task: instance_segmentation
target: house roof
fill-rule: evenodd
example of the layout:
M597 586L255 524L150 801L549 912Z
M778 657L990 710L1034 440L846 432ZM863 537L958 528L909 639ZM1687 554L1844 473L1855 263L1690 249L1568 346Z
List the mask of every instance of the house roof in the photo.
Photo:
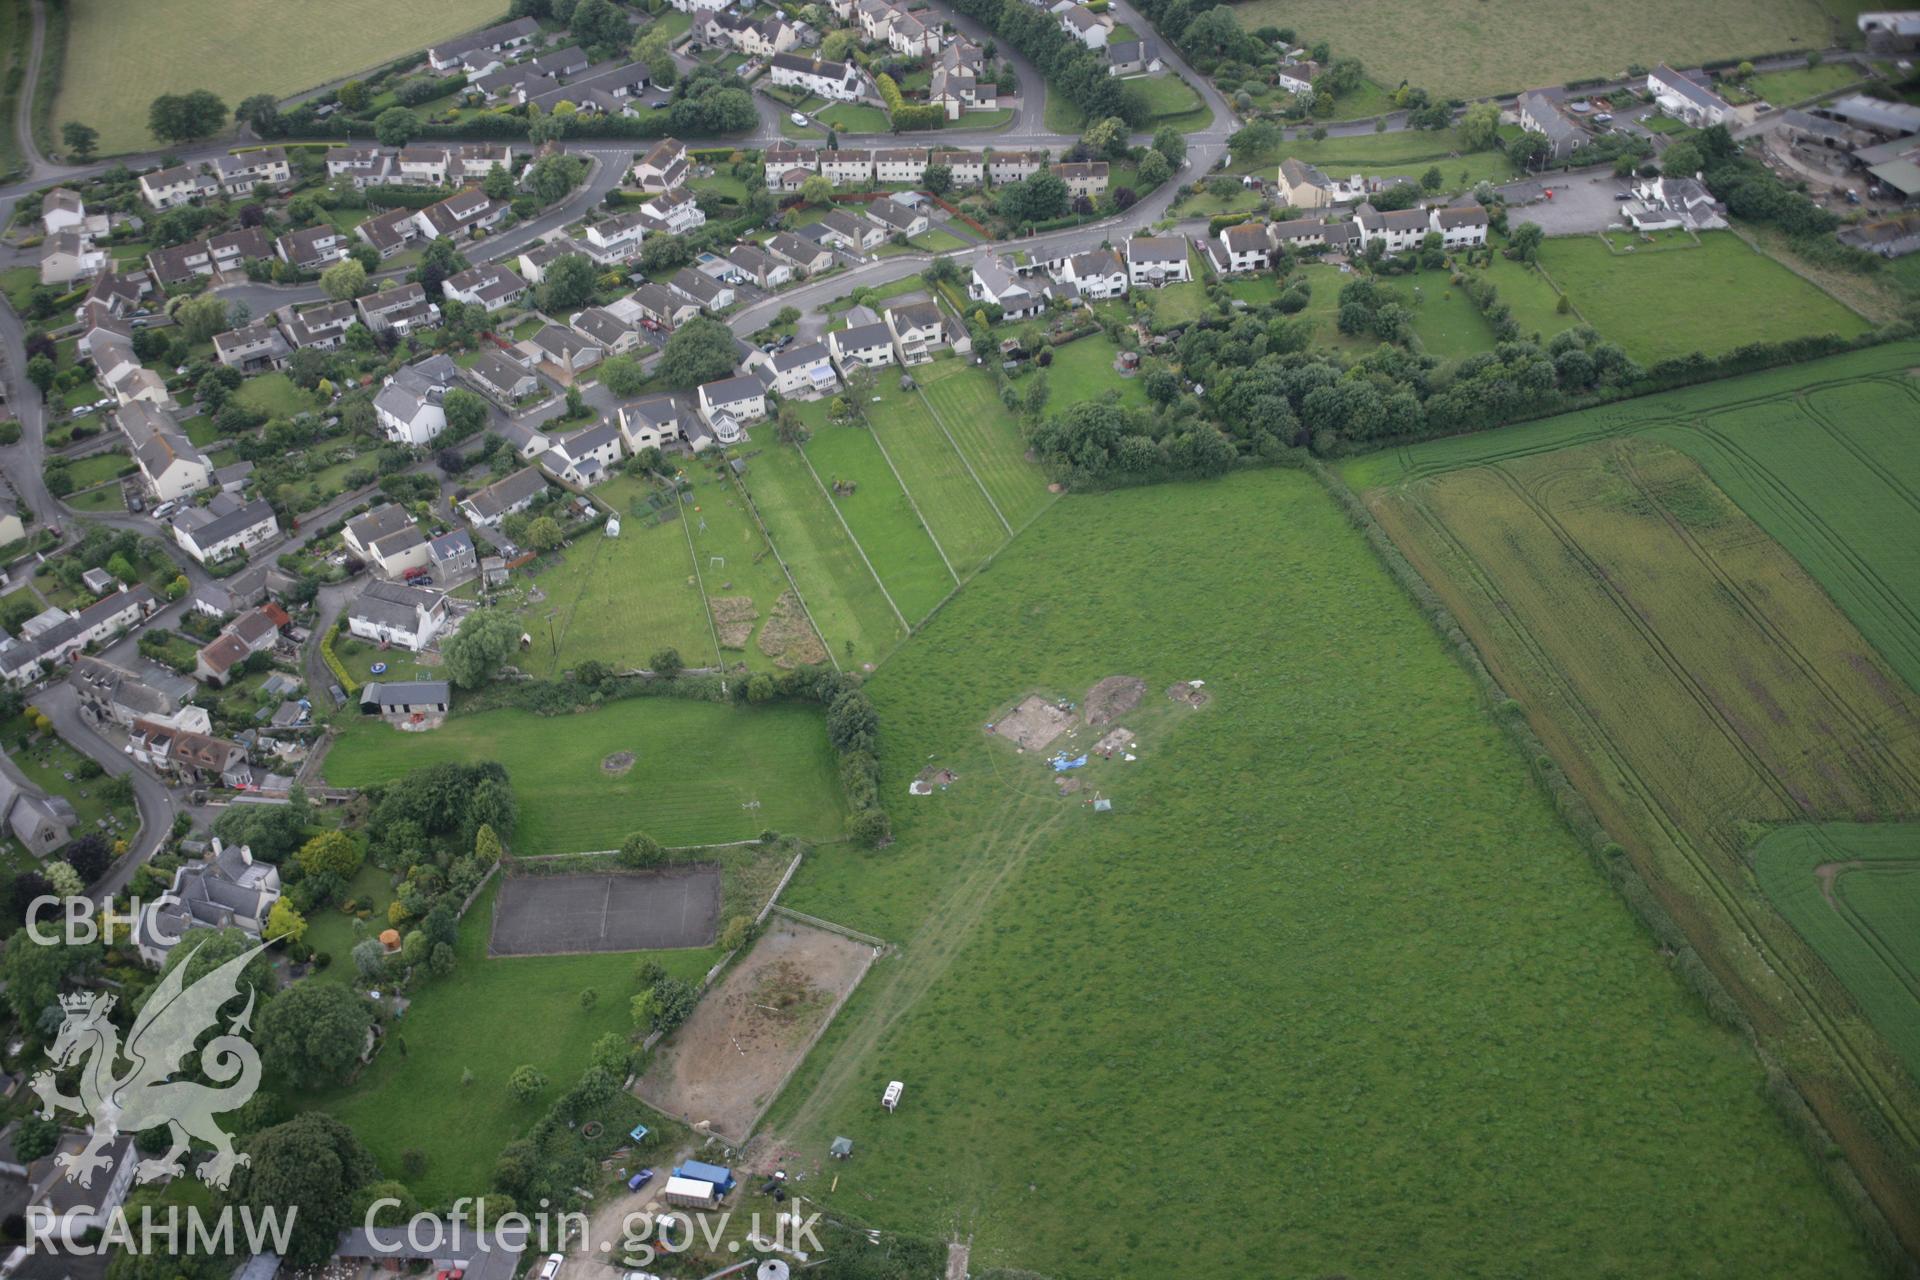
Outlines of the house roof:
M485 518L490 518L524 502L546 489L548 483L535 468L527 467L511 474L471 495L466 501L476 513Z
M593 307L572 316L571 324L574 329L603 347L609 348L632 333L632 327L604 308Z
M1177 262L1186 260L1188 252L1187 243L1183 237L1173 236L1136 236L1127 241L1127 254L1130 262Z
M257 499L243 505L229 495L219 494L205 508L190 507L174 517L173 527L186 532L199 547L211 546L264 523L277 523L272 507L265 499Z
M349 617L411 632L418 623L419 615L439 607L444 597L440 592L405 585L397 582L373 581L367 585L349 608Z
M698 388L706 404L717 407L764 396L764 388L756 379L746 376L735 376L703 384Z
M361 706L445 705L450 701L450 684L444 681L382 682L373 680L362 689Z
M1279 167L1279 174L1284 183L1290 187L1305 185L1320 188L1330 188L1334 185L1323 171L1294 157L1285 157Z
M432 539L429 545L429 552L436 564L443 564L473 557L476 551L470 535L465 529L456 529Z
M525 367L497 349L484 348L468 368L468 373L491 387L508 392L523 379L533 376Z
M672 287L695 298L708 305L715 305L726 288L711 278L691 268L681 268L670 280Z
M1697 82L1662 63L1651 74L1651 78L1667 86L1680 96L1704 108L1724 110L1730 109L1730 104Z
M770 354L767 359L770 366L777 374L830 361L829 351L821 342L796 343L785 350Z
M838 81L846 79L849 69L848 64L820 59L811 59L788 53L777 53L771 58L770 65L775 68L779 68Z
M898 230L905 230L924 218L924 214L900 204L891 199L882 199L868 204L868 212L869 216Z
M891 332L884 323L871 323L835 331L829 336L836 350L856 352L881 347L890 347L892 340Z

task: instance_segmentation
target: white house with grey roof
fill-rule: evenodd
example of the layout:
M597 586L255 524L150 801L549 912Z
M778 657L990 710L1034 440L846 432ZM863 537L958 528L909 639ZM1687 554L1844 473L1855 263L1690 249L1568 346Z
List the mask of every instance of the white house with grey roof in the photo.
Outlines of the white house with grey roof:
M478 307L490 314L511 305L525 293L528 283L510 268L496 264L483 264L446 278L441 284L444 297Z
M892 338L896 355L902 365L911 366L931 361L938 349L946 345L946 325L938 305L929 300L898 304L885 310L883 320Z
M1188 242L1183 236L1134 236L1126 242L1126 257L1130 286L1160 287L1169 284L1190 282L1192 278Z
M696 398L701 417L722 445L736 444L743 436L744 428L767 417L766 390L758 379L748 376L735 376L703 384L698 388Z
M792 344L788 348L770 353L755 351L747 359L746 368L758 378L768 391L797 398L816 398L836 391L840 384L827 347L818 341Z
M834 362L844 377L856 368L876 369L890 365L895 361L893 335L884 322L874 322L832 331L827 338L828 348Z
M1718 95L1698 82L1662 63L1647 75L1646 88L1662 111L1695 127L1702 128L1724 123L1734 116L1734 108Z
M1551 97L1540 91L1529 91L1520 95L1516 105L1516 115L1523 130L1543 136L1547 141L1551 158L1556 162L1565 160L1588 139L1586 133L1577 126Z
M176 869L169 889L135 920L134 938L143 961L158 968L175 945L191 930L237 928L256 939L262 936L270 911L281 895L281 881L275 865L255 860L248 845L224 845L217 836L200 861L187 862Z
M221 491L204 507L188 507L174 516L171 527L175 542L202 564L216 562L243 551L249 551L279 536L280 530L271 505L263 499L245 503L233 495Z
M603 422L586 428L562 439L556 439L538 461L543 470L564 484L577 489L585 489L610 478L624 454L620 429L613 422Z
M349 632L356 637L387 646L394 646L418 652L429 646L448 620L448 610L444 592L388 581L372 581L346 611Z
M528 467L513 473L473 494L461 502L460 509L470 522L487 527L497 527L505 517L526 509L548 488L546 481L537 469Z
M429 443L446 428L446 420L443 403L445 393L458 380L459 370L450 357L438 354L397 370L388 377L373 402L378 420L392 442L418 447Z
M636 455L646 448L661 448L685 438L686 425L692 415L679 397L672 395L654 395L620 406L615 416L627 450Z
M1059 262L1054 279L1075 285L1081 297L1098 300L1124 297L1129 290L1127 265L1116 252L1110 249L1095 249L1083 253L1070 255Z

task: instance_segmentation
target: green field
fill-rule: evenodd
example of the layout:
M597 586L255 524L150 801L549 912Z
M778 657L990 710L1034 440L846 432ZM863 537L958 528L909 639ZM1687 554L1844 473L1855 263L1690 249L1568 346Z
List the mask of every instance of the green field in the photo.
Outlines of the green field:
M1448 361L1494 349L1495 337L1489 324L1463 290L1452 286L1446 271L1424 271L1410 276L1394 277L1386 282L1391 290L1399 295L1411 318L1412 327L1427 354Z
M332 785L360 786L393 779L408 770L445 761L497 760L508 769L521 805L515 852L537 854L613 848L634 830L646 830L666 845L706 844L751 838L768 828L819 840L839 836L845 818L842 794L820 712L801 706L742 708L668 698L638 698L619 701L588 714L549 716L509 709L454 715L438 730L405 734L371 719L350 719L326 759L326 775ZM602 761L619 751L634 753L632 769L617 777L601 769Z
M406 1044L390 1043L353 1086L311 1100L347 1123L380 1161L388 1177L402 1178L402 1154L411 1148L426 1154L426 1172L406 1183L423 1202L432 1204L486 1191L501 1148L531 1127L587 1067L593 1041L608 1032L631 1033L629 1005L637 962L650 956L672 975L696 981L719 955L714 948L639 953L490 959L485 955L497 885L485 891L462 923L453 978L428 982L410 994L411 1004L393 1030ZM526 1063L536 1066L554 1083L530 1103L514 1100L504 1085L509 1074ZM578 995L590 987L601 997L585 1010ZM353 968L343 953L327 972Z
M869 428L827 424L823 405L804 406L813 434L804 451L820 483L828 488L830 500L872 564L888 594L911 624L923 620L958 583L894 474Z
M1196 90L1177 75L1169 73L1160 75L1131 78L1123 82L1128 89L1140 89L1148 105L1152 127L1171 126L1184 131L1196 131L1205 128L1213 122L1213 115Z
M1045 371L1050 383L1049 407L1055 411L1072 404L1100 398L1110 391L1118 392L1118 403L1133 408L1146 407L1147 399L1140 377L1124 377L1113 367L1119 350L1101 334L1093 334L1053 349L1053 361ZM1016 384L1024 392L1024 382Z
M911 494L936 542L957 574L964 578L1002 545L1010 533L1009 522L1003 521L984 489L916 391L901 391L896 382L881 381L875 384L874 397L883 403L862 405L873 436Z
M621 535L610 539L598 528L589 529L558 555L544 560L532 579L546 598L521 609L528 631L543 639L549 619L558 647L537 655L549 661L534 664L538 674L551 676L591 657L621 668L646 666L651 655L666 647L676 648L688 666L710 666L718 656L677 503L665 508L673 517L661 522L645 499L653 486L622 476L600 487L595 495L614 507L622 519Z
M770 427L763 425L755 434L745 484L775 546L790 572L821 636L842 668L880 662L905 636L909 625L891 603L836 515L830 500L798 452L779 446Z
M1920 824L1801 824L1772 831L1752 850L1751 858L1756 876L1765 893L1831 967L1856 1002L1885 1034L1912 1072L1920 1077Z
M875 968L770 1115L772 1129L810 1157L837 1133L854 1138L857 1156L809 1194L876 1224L971 1238L973 1266L1017 1266L1067 1280L1118 1275L1868 1274L1868 1258L1811 1165L1761 1097L1761 1070L1739 1037L1712 1023L1560 824L1449 653L1325 494L1303 473L1270 471L1204 485L1168 485L1063 501L1032 526L869 683L886 729L886 785L899 842L879 855L838 846L809 861L789 891L791 905L901 942L900 955ZM1138 761L1095 761L1080 795L1061 797L1043 763L983 734L981 725L1029 689L1075 698L1116 672L1144 678L1147 700L1120 720L1136 734ZM1202 1168L1226 1177L1231 1230L1154 1231ZM960 775L949 791L892 802L930 760ZM1161 691L1203 677L1215 704L1192 712ZM909 1101L890 1117L872 1105L886 1079L907 1080ZM1094 790L1114 801L1105 815L1085 805Z
M1703 233L1698 246L1615 254L1597 237L1550 238L1543 244L1539 262L1588 322L1643 364L1693 352L1721 355L1748 343L1824 334L1854 336L1870 329L1869 323L1774 260L1748 247L1730 231ZM1698 306L1674 307L1669 301L1676 296L1695 300Z
M1026 459L1026 445L1019 423L1001 402L989 374L959 361L939 361L914 373L924 399L939 424L949 433L998 510L1017 531L1053 501L1040 467Z
M157 145L146 129L149 103L158 94L208 88L232 106L251 94L266 92L282 97L373 67L440 39L499 20L503 11L494 0L427 0L400 10L374 0L335 0L331 4L290 8L225 0L158 0L139 9L136 20L110 0L73 0L69 6L69 38L53 126L76 118L99 129L101 154L149 149Z
M1538 335L1543 342L1579 323L1579 317L1557 311L1559 296L1548 281L1529 264L1513 261L1500 254L1495 254L1490 265L1479 272L1497 287L1501 301L1509 306L1522 334L1528 336Z
M1865 79L1865 74L1858 65L1847 62L1759 73L1745 82L1745 87L1776 108L1785 108L1834 92Z
M1441 98L1509 93L1584 77L1618 75L1630 64L1692 66L1711 58L1744 56L1764 50L1825 47L1835 36L1828 10L1810 0L1684 0L1676 5L1634 0L1600 9L1494 9L1472 0L1438 0L1432 4L1399 0L1368 11L1368 22L1354 23L1352 9L1336 0L1254 0L1235 9L1241 27L1249 32L1270 24L1294 27L1301 41L1331 40L1337 55L1359 58L1371 78L1391 87L1403 79ZM1853 32L1853 14L1841 14L1845 32Z
M233 396L240 403L274 416L290 417L313 408L315 403L312 395L296 386L285 373L268 373L249 378Z

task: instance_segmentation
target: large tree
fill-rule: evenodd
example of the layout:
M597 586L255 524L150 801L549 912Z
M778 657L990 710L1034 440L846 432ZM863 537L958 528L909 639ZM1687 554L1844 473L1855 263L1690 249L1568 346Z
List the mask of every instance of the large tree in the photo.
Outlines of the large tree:
M184 143L210 136L219 130L227 121L227 108L220 98L206 90L198 90L185 94L163 94L152 100L149 113L149 130L156 138L167 143Z
M350 987L339 982L298 981L277 997L260 1016L255 1041L267 1066L304 1087L317 1088L342 1083L360 1057L375 1016L372 1004Z
M567 311L587 305L593 298L597 280L592 262L582 254L568 254L547 265L539 291L541 306L551 312Z
M469 614L462 622L457 632L441 646L444 664L451 681L463 689L478 688L490 680L516 651L523 628L513 615L495 609L482 609Z
M1057 175L1043 171L1001 189L998 207L1001 216L1016 227L1061 216L1067 212L1069 193L1065 182Z
M323 1113L309 1112L255 1134L244 1146L252 1161L237 1172L231 1199L259 1211L271 1208L285 1219L291 1211L292 1225L284 1260L297 1267L318 1265L332 1254L342 1231L354 1225L351 1214L355 1191L380 1177L378 1163L345 1124Z
M259 137L267 140L284 135L285 129L277 101L273 95L263 93L249 96L235 108L236 121L249 127Z
M99 134L97 130L79 121L68 121L62 125L62 139L70 158L83 163L91 159L98 145Z
M728 376L735 367L736 357L733 334L722 322L703 316L689 321L674 332L666 344L658 369L663 380L673 388L688 388Z
M479 395L461 388L451 388L444 394L442 407L447 421L447 429L445 437L450 443L465 439L477 433L485 427L488 417L488 403Z
M4 956L0 958L0 978L5 980L5 998L23 1027L33 1027L48 1008L55 1007L61 985L67 977L85 972L101 959L103 949L96 943L70 945L37 943L21 928L8 940ZM42 933L59 928L55 922L43 919Z
M203 295L183 300L175 309L174 317L183 337L191 344L207 342L216 334L229 328L229 311L226 302L214 295Z
M303 875L332 874L344 880L352 878L361 866L363 854L359 844L352 836L337 830L329 830L316 835L300 848L296 857Z
M335 263L324 270L321 274L319 283L328 296L337 301L350 300L365 292L367 287L367 271L356 261L349 259Z
M417 114L408 108L396 106L384 110L374 121L375 136L385 146L404 146L418 133L421 123Z

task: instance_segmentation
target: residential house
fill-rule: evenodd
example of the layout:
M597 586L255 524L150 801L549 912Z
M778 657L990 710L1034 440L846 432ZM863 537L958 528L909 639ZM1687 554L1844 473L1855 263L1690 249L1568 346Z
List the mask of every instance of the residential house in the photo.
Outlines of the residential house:
M382 259L394 256L420 235L419 215L422 211L400 208L370 216L356 226L355 233L360 239L375 249Z
M43 192L41 218L43 233L50 236L65 231L85 231L91 234L105 234L109 228L104 215L89 219L81 196L70 188L56 187Z
M88 300L82 303L79 309L79 327L75 341L77 354L90 357L96 337L104 339L109 343L119 342L130 350L132 327L129 321L115 314L106 303Z
M919 148L907 149L882 149L872 153L875 180L881 183L900 184L917 183L922 180L927 163L928 150Z
M537 470L528 466L476 492L460 504L461 511L471 523L496 528L505 517L526 509L547 487L545 480Z
M1216 266L1224 275L1266 270L1271 264L1272 241L1265 224L1258 222L1248 222L1222 228L1215 242L1209 242L1210 255Z
M823 242L853 253L865 253L886 242L888 229L879 221L860 218L842 209L834 209L823 216L815 226L819 228Z
M830 269L835 260L831 251L820 245L812 243L790 232L775 233L766 243L766 249L777 259L786 263L800 273L809 276Z
M706 218L690 190L682 189L657 195L640 206L637 211L644 221L647 231L672 235L682 235L705 224Z
M1062 179L1067 186L1070 196L1076 199L1092 199L1104 193L1109 186L1109 165L1105 160L1081 163L1059 163L1051 166L1051 172Z
M1126 242L1126 257L1130 286L1158 287L1169 284L1189 282L1192 278L1188 243L1183 236L1134 236Z
M1367 250L1376 241L1382 243L1387 254L1392 255L1418 248L1431 227L1431 212L1423 207L1381 212L1368 203L1363 203L1356 209L1354 221L1359 230L1361 250Z
M166 405L171 402L164 381L158 373L142 365L132 351L130 342L111 335L97 333L92 336L90 354L95 370L95 381L112 393L117 402L122 405L138 402Z
M138 181L143 201L156 210L162 211L173 208L214 193L214 182L190 166L182 165L143 174Z
M948 120L957 120L968 111L991 110L997 107L997 86L991 82L980 81L975 71L951 69L937 64L931 71L927 95L928 104L942 108Z
M35 857L44 858L70 841L78 821L77 813L65 797L52 796L33 786L4 752L0 750L0 833L10 833Z
M612 422L603 422L584 429L568 437L555 440L547 452L540 457L539 464L553 478L572 488L585 489L610 477L623 456L621 429Z
M983 186L986 178L986 161L983 153L957 150L934 150L929 157L929 166L945 167L949 172L953 186L957 188L970 188Z
M851 62L839 62L779 52L769 60L769 77L775 86L798 88L810 94L836 101L853 102L870 95L866 74Z
M225 685L240 666L256 653L270 652L282 637L282 629L291 624L288 616L277 604L268 604L239 615L211 642L199 650L196 656L195 678L216 687Z
M1646 80L1646 88L1662 111L1698 129L1726 122L1734 116L1734 108L1722 98L1696 81L1662 64L1649 73Z
M833 331L826 336L830 355L844 378L855 368L879 368L892 364L896 357L892 332L885 323L876 321Z
M797 343L771 353L756 351L750 354L745 363L747 370L755 375L769 392L797 398L814 398L834 392L840 385L827 347L819 342Z
M1055 279L1074 285L1081 298L1101 300L1123 297L1128 293L1129 281L1127 266L1118 253L1110 249L1097 249L1064 258L1055 274Z
M565 236L561 236L520 253L517 260L520 275L530 284L539 284L544 281L546 268L559 257L579 255L587 256L584 248Z
M1311 97L1315 95L1315 83L1325 71L1315 60L1288 61L1278 68L1274 83L1285 92L1298 96Z
M116 635L149 617L160 605L152 590L143 585L122 589L94 602L75 614L52 608L22 626L19 637L0 641L0 674L14 684L26 684L87 646Z
M1006 152L994 151L988 154L987 167L992 183L997 186L1020 181L1037 173L1050 164L1051 156L1044 151Z
M279 535L280 531L272 506L264 499L245 502L233 495L222 492L215 495L206 506L189 506L173 517L171 527L176 543L203 564L220 561L232 555L261 546Z
M420 234L427 239L442 237L458 240L468 237L478 231L494 228L509 214L511 208L507 202L493 200L479 187L470 187L418 211L416 216Z
M937 349L946 344L944 319L937 304L931 300L899 304L884 311L884 322L891 336L895 352L902 365L911 366L931 361Z
M213 340L215 356L219 363L247 374L256 373L278 368L284 365L292 349L275 320L269 317L239 329L217 334Z
M375 714L396 719L420 719L428 715L444 714L450 707L451 685L447 681L375 682L367 683L361 692L360 705L363 714ZM512 1270L510 1265L502 1273L504 1280L511 1280ZM390 1255L375 1254L376 1258Z
M300 271L317 272L348 257L349 235L329 223L321 223L314 226L286 233L277 240L275 250L278 257Z
M217 835L202 860L186 862L175 870L170 888L135 921L134 942L143 960L156 968L164 963L168 952L191 930L237 928L254 938L262 937L270 911L281 895L281 882L276 866L254 859L249 846L224 845ZM185 760L168 771L199 775L198 780L220 779L245 767L245 754L235 743L206 738L206 743L189 743ZM179 755L181 743L175 742L173 754ZM205 738L181 733L180 737Z
M39 281L44 285L67 286L77 281L91 278L107 268L110 256L105 251L95 247L91 235L83 231L61 231L46 236L42 244L39 265Z
M496 348L484 347L465 372L469 380L483 392L504 405L510 406L541 391L541 384L537 376L522 363Z
M868 150L824 149L819 152L820 173L836 187L862 186L874 181L874 153Z
M80 655L73 658L67 679L83 707L101 723L111 723L125 728L139 717L168 716L179 710L179 699L172 690L149 682L136 672L95 657Z
M286 335L296 348L314 347L322 350L336 348L342 345L347 330L356 322L358 314L352 300L318 304L297 311L290 306L281 311L281 324Z
M804 176L792 184L791 189L798 190L805 177L819 172L819 154L816 148L787 145L776 145L763 149L762 157L768 189L780 189L784 175L797 171Z
M348 549L383 577L398 579L428 566L430 556L427 539L410 517L394 504L388 502L348 523L350 528L358 526L357 535L347 538Z
M428 544L429 558L428 564L435 582L445 589L459 585L478 574L478 559L476 549L469 532L464 529L455 529L431 539Z
M1311 210L1327 208L1361 198L1365 192L1364 182L1358 177L1343 183L1332 179L1317 167L1287 156L1279 166L1275 195L1277 203L1298 209Z
M1586 142L1587 136L1560 107L1557 103L1544 92L1535 90L1520 94L1516 106L1518 121L1524 130L1541 135L1547 140L1550 158L1555 162L1565 161L1575 150Z
M632 182L644 192L664 192L676 190L685 183L689 170L687 151L684 144L673 138L665 138L656 143L635 160L632 170Z
M701 417L722 445L736 444L743 435L745 427L766 417L767 411L764 386L754 377L734 376L703 384L697 390L697 403Z
M373 545L381 539L408 528L416 528L413 519L403 508L393 502L384 502L348 520L342 528L343 543L348 553L361 561L370 563L374 560Z
M773 291L787 284L792 279L792 267L774 259L759 247L750 243L741 243L726 251L725 258L742 277L764 290Z
M350 634L386 647L397 647L416 652L425 651L448 620L448 609L444 592L391 581L371 581L345 612Z
M641 345L640 331L633 325L622 320L607 308L594 307L573 315L569 322L573 330L601 349L606 356L621 355L633 350Z
M524 48L540 37L540 26L531 17L517 19L429 47L428 52L429 65L437 72L449 74L461 67L465 59L475 52L507 53Z
M1857 29L1864 35L1868 51L1877 57L1907 57L1920 50L1920 10L1884 11L1859 13L1856 20Z
M735 300L735 293L732 287L690 268L680 268L668 282L668 287L673 291L697 303L711 314L717 314L732 306Z
M629 452L636 455L646 448L660 449L685 437L685 425L691 416L678 397L671 395L655 395L618 407L617 422L624 444Z
M1102 50L1108 61L1108 75L1116 77L1157 74L1166 68L1154 42L1140 39L1109 40ZM1287 70L1283 68L1281 72L1283 79Z
M209 459L186 438L169 411L152 403L137 401L114 410L115 424L126 438L145 485L157 501L177 501L209 486L213 470Z
M604 357L604 350L599 345L561 325L550 323L522 345L541 370L565 386L570 386L578 375L599 362Z
M585 232L585 248L590 257L603 265L627 262L636 257L642 241L650 229L648 218L640 211L634 210L602 221L588 227Z
M893 53L910 58L929 57L938 51L941 41L941 32L939 24L924 22L914 14L903 9L895 11L886 36L887 45Z
M71 1177L68 1162L78 1160L92 1145L92 1132L62 1131L52 1152L30 1164L25 1171L25 1198L20 1214L31 1244L12 1247L4 1274L26 1280L44 1277L85 1276L88 1270L74 1259L90 1251L86 1242L126 1219L120 1216L141 1159L130 1133L113 1137L101 1146L97 1157L102 1161L84 1186Z
M326 165L329 182L346 176L356 189L401 183L402 178L395 153L370 145L330 148L326 154Z
M1477 203L1450 207L1438 207L1432 210L1431 229L1441 234L1443 247L1449 251L1486 244L1490 227L1490 220L1486 209Z
M1633 199L1623 206L1623 212L1633 226L1644 233L1682 226L1695 231L1725 228L1727 208L1698 179L1663 176L1636 182L1632 190Z
M278 190L283 189L291 182L291 172L285 149L277 145L233 154L215 155L211 161L214 178L222 192L231 196L249 196L257 186L267 186Z
M641 286L628 296L642 324L660 330L670 330L701 312L700 304L657 283L650 282Z
M637 105L648 84L648 71L645 64L636 62L616 63L601 64L564 86L526 95L526 104L550 113L563 102L573 103L580 115L638 116Z
M1047 299L1044 293L1019 276L1005 261L997 257L989 250L984 250L975 256L968 288L969 296L974 301L988 302L1000 306L1006 319L1019 319L1037 313L1045 307Z
M1105 46L1114 30L1114 19L1106 13L1095 13L1083 4L1073 4L1059 14L1060 27L1089 50L1099 50Z
M917 208L908 207L888 198L868 203L866 211L868 218L881 226L889 236L909 237L921 234L928 230L930 222L926 214Z
M481 309L490 315L517 302L526 292L527 282L510 268L495 264L484 264L458 273L442 281L443 296Z
M460 371L449 356L438 354L402 367L388 377L373 401L378 421L392 442L416 447L425 445L438 436L447 426L443 403L445 392L455 383Z

